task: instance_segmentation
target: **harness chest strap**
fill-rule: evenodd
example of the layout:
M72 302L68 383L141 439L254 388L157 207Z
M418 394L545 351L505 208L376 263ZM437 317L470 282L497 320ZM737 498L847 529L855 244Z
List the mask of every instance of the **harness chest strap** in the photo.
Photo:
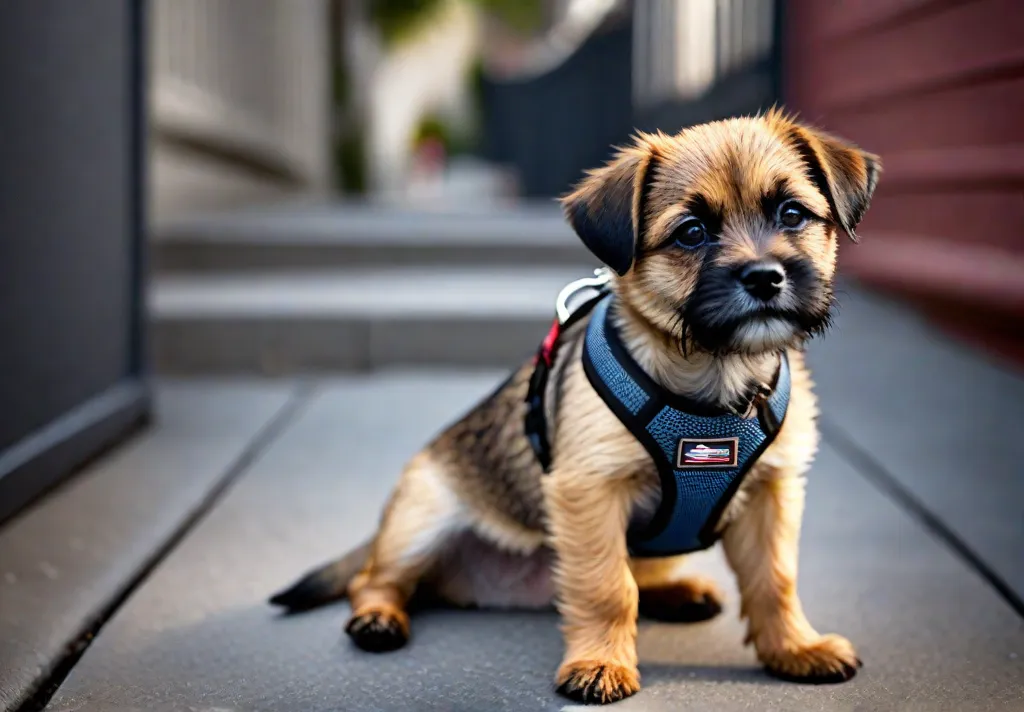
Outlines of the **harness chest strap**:
M748 471L774 439L787 413L790 390L789 362L783 352L772 394L760 404L757 417L745 418L729 412L712 410L664 390L649 377L628 353L608 317L615 296L601 293L572 315L573 321L594 310L584 338L583 367L589 381L611 410L650 454L660 475L662 499L652 519L644 530L629 532L630 553L634 556L669 556L708 548L717 540L716 524ZM543 394L552 352L558 346L558 320L540 352L528 396L527 435L546 472L551 459L543 415Z

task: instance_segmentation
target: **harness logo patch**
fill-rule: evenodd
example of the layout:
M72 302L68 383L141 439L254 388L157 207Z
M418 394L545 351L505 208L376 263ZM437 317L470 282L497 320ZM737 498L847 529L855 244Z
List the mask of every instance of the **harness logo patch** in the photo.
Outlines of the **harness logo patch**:
M738 462L738 438L680 439L677 450L676 469L715 468L729 468L736 467Z

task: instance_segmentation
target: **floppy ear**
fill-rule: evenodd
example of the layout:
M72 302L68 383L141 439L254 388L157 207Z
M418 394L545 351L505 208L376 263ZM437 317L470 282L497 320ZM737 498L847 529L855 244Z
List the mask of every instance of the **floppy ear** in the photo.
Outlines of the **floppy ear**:
M654 156L653 148L645 137L638 136L634 146L620 149L607 165L590 171L571 193L561 199L566 218L576 233L595 256L621 276L628 272L634 261L638 241L642 235L643 207L647 178Z
M807 165L810 178L827 200L834 219L853 241L859 241L854 231L862 219L869 205L882 170L880 157L864 151L852 144L830 134L803 126L793 125L789 137Z

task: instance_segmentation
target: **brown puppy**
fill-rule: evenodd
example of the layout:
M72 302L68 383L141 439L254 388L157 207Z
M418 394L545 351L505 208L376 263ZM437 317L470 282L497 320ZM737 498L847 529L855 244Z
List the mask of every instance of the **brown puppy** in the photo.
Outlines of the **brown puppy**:
M759 393L770 389L785 354L792 384L784 422L711 524L738 579L750 642L769 671L784 678L813 682L843 681L854 675L859 659L847 638L819 634L805 617L796 590L797 546L804 501L804 478L817 448L816 405L802 353L803 343L828 325L839 233L852 233L867 208L880 171L878 158L773 111L762 116L721 121L689 128L674 136L641 134L606 166L591 172L563 202L567 218L586 245L616 273L609 284L616 303L610 317L632 359L662 388L698 403L752 416ZM534 365L530 362L411 460L392 495L371 543L312 573L272 601L296 610L348 595L353 609L347 632L362 649L379 651L401 647L409 637L408 607L415 593L460 606L545 607L554 601L564 621L565 656L555 678L561 692L584 702L611 702L637 692L640 684L635 643L638 612L670 620L702 620L718 613L721 598L713 581L678 575L679 558L632 558L626 531L650 521L662 497L662 481L650 454L603 401L586 375L582 356L587 317L562 332L545 393L552 461L545 473L524 433L525 399Z

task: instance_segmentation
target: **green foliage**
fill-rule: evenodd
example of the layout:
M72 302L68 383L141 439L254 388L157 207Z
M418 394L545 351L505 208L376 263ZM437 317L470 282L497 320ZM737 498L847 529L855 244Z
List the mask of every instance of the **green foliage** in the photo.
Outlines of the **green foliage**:
M372 22L377 26L385 43L391 45L412 35L421 27L441 8L446 0L369 0L369 15ZM462 0L496 17L514 31L528 34L539 28L544 20L544 0Z
M478 56L469 67L465 79L473 109L478 115L482 112L484 104L484 90L486 75L483 62Z
M369 15L372 22L377 26L385 43L390 44L400 41L412 34L430 19L433 14L442 6L445 0L369 0Z
M449 0L367 0L370 21L377 27L385 44L391 46L410 37L431 21ZM335 141L334 158L341 189L349 193L361 193L367 190L367 171L364 127L350 126ZM544 19L544 0L460 0L494 16L514 32L528 34L538 30ZM449 156L475 153L478 148L478 132L475 126L456 129L438 115L426 115L420 122L411 138L414 146L426 140L439 140ZM466 78L477 123L483 108L483 64L478 58L472 65ZM341 110L349 100L350 89L344 68L339 66L333 73L333 91L335 107Z
M450 124L440 117L434 114L428 114L421 119L412 137L412 142L414 147L427 140L437 140L444 148L447 155L451 156L473 154L476 148L476 142L475 137L471 131L460 131L453 128Z
M540 27L544 19L544 9L543 0L467 0L473 4L498 18L512 30L526 34L534 32Z
M343 192L358 194L365 193L367 189L367 167L364 132L360 130L350 130L336 140L334 154L336 174Z
M414 144L417 145L428 140L435 139L439 141L447 147L450 140L450 132L447 126L438 117L428 115L421 120L414 134L413 139Z
M347 103L349 99L349 78L344 66L338 61L332 69L332 90L334 107L344 107Z

